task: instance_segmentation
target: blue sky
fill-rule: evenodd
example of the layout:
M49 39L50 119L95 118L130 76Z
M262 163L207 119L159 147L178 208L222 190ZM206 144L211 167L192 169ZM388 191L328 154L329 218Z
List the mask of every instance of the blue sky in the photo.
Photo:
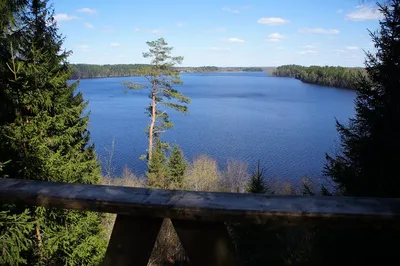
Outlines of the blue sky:
M112 64L123 63L147 63L146 59L142 58L142 52L147 50L146 41L164 37L169 44L174 47L173 54L184 56L183 66L201 66L205 65L226 66L276 66L285 64L363 66L364 58L364 50L373 50L373 45L366 29L374 31L379 27L378 21L381 17L374 4L359 0L269 0L247 1L232 0L228 1L208 0L145 0L141 1L129 0L53 0L59 31L66 37L64 48L74 51L69 60L73 63Z

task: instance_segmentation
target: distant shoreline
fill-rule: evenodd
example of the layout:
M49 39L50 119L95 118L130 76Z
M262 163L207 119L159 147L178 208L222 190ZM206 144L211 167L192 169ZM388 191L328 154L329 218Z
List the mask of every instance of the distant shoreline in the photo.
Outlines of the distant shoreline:
M270 76L270 72L262 71L254 71L250 72L246 71L216 71L208 72L204 71L202 72L180 72L180 74L194 74L198 73L202 74L207 73L246 73L265 73ZM132 77L139 77L139 75L123 75L121 76L109 76L91 77L82 77L76 78L76 77L69 79L71 80L75 80L94 79L98 79L113 78Z
M74 69L72 79L81 79L98 78L121 77L136 77L135 73L141 68L148 66L149 65L137 64L129 64L107 65L79 64L71 64ZM278 67L227 67L205 66L199 67L175 67L181 73L218 73L241 72L266 72L271 73Z

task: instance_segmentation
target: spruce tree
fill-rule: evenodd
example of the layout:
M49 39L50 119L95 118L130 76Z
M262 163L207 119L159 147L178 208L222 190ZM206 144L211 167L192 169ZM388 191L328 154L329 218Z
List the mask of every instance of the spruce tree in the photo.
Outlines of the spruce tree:
M340 190L347 195L360 196L391 197L400 197L400 179L397 174L400 157L399 153L400 147L400 75L400 2L396 0L389 0L386 5L378 5L384 17L380 23L380 32L370 33L376 49L375 54L368 52L365 64L368 76L359 76L355 83L357 91L357 97L355 102L356 116L350 120L348 126L343 125L337 122L337 128L341 138L342 153L335 157L327 156L326 174L338 184Z
M265 170L260 168L260 160L259 162L258 160L256 169L252 174L251 180L250 180L247 188L247 192L252 193L261 193L263 194L267 192L267 189L264 181L263 179L264 171Z
M53 18L53 10L47 6L47 0L30 0L26 9L20 13L17 28L12 31L18 33L18 39L7 36L9 46L1 49L10 57L1 63L7 66L2 68L2 92L0 122L0 161L9 161L3 168L5 176L16 178L61 182L93 184L100 182L100 169L93 147L89 141L88 116L84 111L87 105L81 93L76 93L77 83L67 84L73 70L66 61L70 52L60 50L64 39L57 32L56 24ZM40 207L29 207L30 220L35 225L29 237L33 245L24 255L29 265L37 264L56 265L85 265L98 264L102 259L105 249L105 240L102 233L99 214L95 213L57 209L47 209ZM26 213L26 208L20 207L12 213Z
M176 189L181 189L183 186L183 178L187 168L187 164L184 158L182 150L175 144L172 150L172 152L167 162L168 174L168 182L170 187Z
M165 165L166 161L165 151L165 147L161 141L158 139L153 150L153 155L148 163L148 170L146 174L148 178L148 183L149 187L153 188L164 189L168 189L169 187L167 176L167 169Z

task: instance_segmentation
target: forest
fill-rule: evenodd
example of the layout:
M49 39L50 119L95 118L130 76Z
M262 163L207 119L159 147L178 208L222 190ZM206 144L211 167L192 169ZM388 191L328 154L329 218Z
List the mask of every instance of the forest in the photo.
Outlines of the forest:
M136 76L139 69L147 65L141 64L117 64L113 65L107 64L103 65L87 64L72 64L73 72L72 79L84 78L93 78L116 77L121 77ZM181 67L177 66L176 68L179 72L184 73L196 73L219 72L263 72L265 69L258 67L247 67L243 68L239 67L220 67L212 66L190 67Z
M303 82L313 84L340 88L351 89L355 89L355 81L360 75L364 74L364 70L361 68L351 68L328 66L311 66L307 67L296 65L284 65L277 68L273 73L274 76L283 77L290 77L298 79Z
M114 77L135 76L138 68L145 66L140 64L125 64L107 65L81 64L72 64L73 72L72 79L85 78L93 78Z
M256 169L247 169L247 165L234 160L228 161L224 170L220 169L214 159L204 155L187 162L179 143L164 142L164 133L175 126L169 115L170 109L187 115L192 100L178 91L181 81L179 66L185 58L171 54L172 47L162 38L146 42L148 49L142 54L149 64L105 66L79 65L79 76L75 66L68 63L70 52L62 49L64 40L53 17L54 7L46 0L2 0L0 6L0 179L7 178L69 183L127 186L163 189L262 194L268 197L279 195L300 195L326 197L342 196L361 197L400 198L400 179L396 175L400 158L400 90L400 37L400 1L389 0L378 6L383 15L377 32L370 35L377 49L375 53L366 53L365 73L359 74L360 70L337 67L317 67L283 66L275 71L277 76L294 77L306 82L357 90L355 104L356 115L345 124L336 122L340 143L340 153L326 153L325 177L335 188L331 191L304 178L299 188L272 178L258 161ZM400 236L400 229L390 230L383 225L368 224L366 216L355 224L343 223L336 227L329 224L305 224L293 227L288 220L282 221L282 227L271 227L269 223L257 225L230 223L225 224L242 265L398 265L400 261L396 243ZM12 205L0 202L0 265L101 265L115 220L115 215L92 212L21 205ZM144 115L149 121L145 132L148 146L142 156L148 170L141 176L136 176L127 167L121 176L113 175L111 159L107 160L102 170L90 137L87 103L78 89L79 81L70 82L72 78L128 75L127 73L144 77L143 82L123 82L120 90L149 91L148 98L144 100ZM191 265L170 220L165 218L148 265Z

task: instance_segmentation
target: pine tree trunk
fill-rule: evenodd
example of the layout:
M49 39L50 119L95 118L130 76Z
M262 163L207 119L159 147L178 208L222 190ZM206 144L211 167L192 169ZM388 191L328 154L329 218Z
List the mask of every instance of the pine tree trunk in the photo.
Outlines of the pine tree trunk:
M151 122L149 130L149 143L148 156L148 160L150 161L152 157L153 142L153 138L154 132L153 134L156 117L156 82L154 79L153 87L152 98L152 102L151 106L152 110L151 115Z

